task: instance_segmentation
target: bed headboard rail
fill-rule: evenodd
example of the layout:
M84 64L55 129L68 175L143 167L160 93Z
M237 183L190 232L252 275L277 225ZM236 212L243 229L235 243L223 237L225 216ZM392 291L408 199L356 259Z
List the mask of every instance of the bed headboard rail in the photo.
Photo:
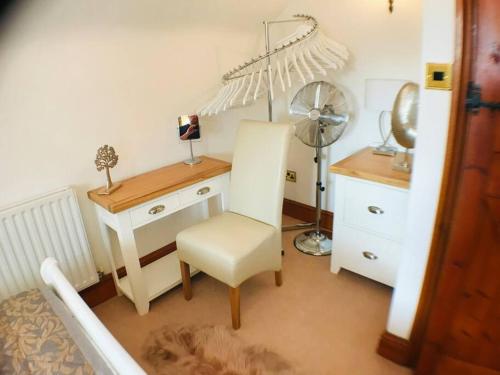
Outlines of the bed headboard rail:
M146 374L144 371L130 355L111 334L81 298L59 268L58 263L54 258L47 258L42 263L40 273L43 280L47 285L53 289L75 317L99 352L117 374L142 375Z

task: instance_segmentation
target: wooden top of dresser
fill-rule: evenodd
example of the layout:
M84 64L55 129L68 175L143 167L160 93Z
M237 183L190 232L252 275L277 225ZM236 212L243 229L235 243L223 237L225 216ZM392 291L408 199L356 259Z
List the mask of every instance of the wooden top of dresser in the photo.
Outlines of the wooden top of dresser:
M408 189L410 184L410 174L405 172L393 170L392 167L393 157L372 154L372 147L367 147L344 159L328 167L330 172L343 175L367 180L402 188Z
M170 165L120 181L121 187L109 195L100 195L96 192L101 188L92 190L87 193L88 198L105 209L112 213L116 213L166 194L194 184L208 178L223 174L231 170L231 163L217 159L201 155L202 163L191 165L187 165L182 162Z

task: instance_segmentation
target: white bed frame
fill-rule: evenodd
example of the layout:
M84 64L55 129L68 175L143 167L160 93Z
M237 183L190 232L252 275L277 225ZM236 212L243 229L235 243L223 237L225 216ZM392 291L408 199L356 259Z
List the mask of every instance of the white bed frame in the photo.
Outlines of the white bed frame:
M43 281L54 290L77 320L87 335L93 345L116 374L139 375L147 375L144 371L130 355L111 334L82 299L59 268L57 261L53 258L47 258L42 262L40 271Z

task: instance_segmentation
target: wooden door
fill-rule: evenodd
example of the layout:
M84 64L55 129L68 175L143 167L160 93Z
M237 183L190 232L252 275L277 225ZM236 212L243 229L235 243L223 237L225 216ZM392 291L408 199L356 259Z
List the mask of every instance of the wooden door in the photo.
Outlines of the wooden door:
M455 130L455 143L452 149L452 156L456 161L455 173L451 172L448 192L452 195L449 210L450 215L440 232L443 239L443 256L435 292L431 304L429 318L420 352L416 373L422 375L466 374L483 375L500 375L500 110L481 109L477 114L466 112L463 103L464 95L457 95L460 103L452 117L456 119ZM464 0L457 2L464 20L462 52L463 56L460 86L463 92L469 80L475 82L482 88L482 100L489 102L500 102L500 0Z

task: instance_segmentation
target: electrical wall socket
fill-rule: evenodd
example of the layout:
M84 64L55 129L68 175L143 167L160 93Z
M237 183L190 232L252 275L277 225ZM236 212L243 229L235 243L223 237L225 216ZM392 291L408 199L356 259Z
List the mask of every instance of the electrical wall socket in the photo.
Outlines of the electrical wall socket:
M286 180L290 182L294 182L294 184L297 180L296 179L296 171L288 170L287 171L286 176Z

